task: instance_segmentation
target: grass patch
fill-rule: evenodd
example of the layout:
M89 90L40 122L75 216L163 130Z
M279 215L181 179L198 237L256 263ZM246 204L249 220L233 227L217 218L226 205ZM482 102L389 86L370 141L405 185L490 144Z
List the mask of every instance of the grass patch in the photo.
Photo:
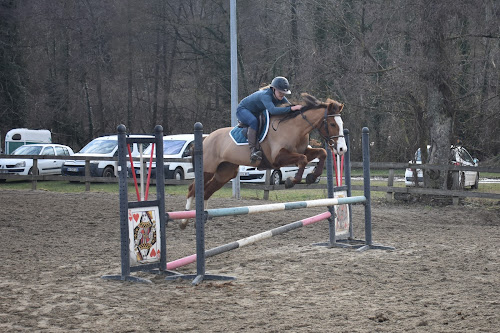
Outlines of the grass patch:
M285 202L311 200L325 198L327 197L327 189L292 189L288 190L278 190L269 192L269 200L274 202ZM85 183L73 183L66 181L37 181L37 190L71 193L85 192ZM91 183L90 190L92 192L119 193L119 187L118 183ZM4 189L17 190L30 190L32 186L30 181L9 181L0 184L0 190ZM245 188L240 188L240 195L242 199L250 199L263 200L264 191L260 190ZM188 185L167 185L164 192L168 195L186 196L188 192ZM232 197L232 186L226 186L214 193L213 197L220 198L228 198ZM372 192L372 198L385 198L385 192ZM387 186L387 181L372 181L371 186ZM133 184L129 184L128 189L129 193L135 193L135 188ZM363 195L363 191L353 191L352 196L358 196ZM156 193L155 185L150 186L150 193ZM353 181L352 185L362 185L363 181ZM320 184L326 184L326 179L322 178ZM396 186L404 186L404 184L396 184Z

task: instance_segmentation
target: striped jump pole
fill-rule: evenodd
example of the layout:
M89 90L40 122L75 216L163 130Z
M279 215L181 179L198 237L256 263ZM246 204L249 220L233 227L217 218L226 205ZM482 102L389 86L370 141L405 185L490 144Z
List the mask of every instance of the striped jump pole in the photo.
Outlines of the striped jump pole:
M271 237L285 233L314 223L328 218L332 215L329 211L324 213L298 221L294 222L251 236L229 243L210 249L205 252L205 258L211 257L216 255L243 247ZM167 270L172 270L194 262L197 260L197 255L194 254L189 256L167 263ZM174 280L176 277L172 277Z
M205 211L207 218L227 216L232 216L254 214L268 212L290 210L307 208L331 206L345 204L362 203L366 201L365 196L355 196L357 197L335 198L329 198L294 202L270 204L250 206L232 207L228 208L208 209ZM167 213L167 219L171 220L189 218L196 218L196 213L195 209L190 211L176 211Z

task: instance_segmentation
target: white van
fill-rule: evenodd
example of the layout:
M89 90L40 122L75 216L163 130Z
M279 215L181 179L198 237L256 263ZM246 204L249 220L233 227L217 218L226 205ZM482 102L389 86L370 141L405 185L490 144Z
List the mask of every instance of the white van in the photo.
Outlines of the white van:
M194 134L179 134L175 135L168 135L163 137L163 143L164 159L185 159L185 162L164 161L164 171L166 179L172 179L181 180L194 178L194 168L191 159L191 149L194 145ZM152 145L143 152L145 163L147 173L149 166L148 158L150 157ZM140 173L140 162L134 162L134 171L138 177ZM156 174L156 164L154 161L151 168L152 170L151 175L153 178ZM131 174L130 164L128 164L129 174ZM209 135L207 134L203 134L203 138ZM155 152L152 153L155 157Z
M118 136L115 135L99 137L90 142L77 153L74 154L75 157L80 156L111 157L118 157ZM117 177L118 161L94 160L96 161L90 161L90 175L93 177ZM63 165L61 171L62 175L71 176L85 176L85 160L66 160ZM131 148L133 157L139 157L140 153L138 144L135 142ZM148 135L130 135L127 137L137 138L152 137ZM150 145L148 144L143 144L143 151Z
M24 128L16 128L18 129L13 129L7 132L5 139L5 147L4 154L10 154L16 149L21 146L31 144L35 144L52 143L51 132L45 129L39 130L35 130Z

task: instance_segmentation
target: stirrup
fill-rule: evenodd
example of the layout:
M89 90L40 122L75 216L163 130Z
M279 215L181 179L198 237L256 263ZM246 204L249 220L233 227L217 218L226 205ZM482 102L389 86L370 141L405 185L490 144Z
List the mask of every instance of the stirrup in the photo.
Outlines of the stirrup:
M250 157L250 161L253 162L257 161L258 160L262 160L262 152L260 151L255 151L251 153Z

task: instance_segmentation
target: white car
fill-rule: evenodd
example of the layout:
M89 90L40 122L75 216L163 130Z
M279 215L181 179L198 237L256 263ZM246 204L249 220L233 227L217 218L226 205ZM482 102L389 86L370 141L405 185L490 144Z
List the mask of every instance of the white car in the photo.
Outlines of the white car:
M96 138L90 142L77 153L73 155L83 157L108 157L112 158L118 156L118 135L112 135L110 136L104 136ZM93 177L116 177L118 174L118 161L110 160L90 160L90 175ZM66 176L85 176L85 160L66 160L62 167L62 174ZM140 145L134 143L131 147L132 157L138 157L140 153ZM152 137L147 135L128 135L128 137L135 138L147 138ZM142 144L145 151L146 147L150 144Z
M462 166L473 166L477 167L479 161L471 156L465 148L461 146L452 146L450 150L450 160L453 165ZM479 180L479 172L473 171L460 171L458 172L449 172L448 177L448 185L449 189L453 183L452 175L458 175L459 179L458 180L459 187L462 189L467 186L469 186L473 189L477 189ZM414 177L414 169L407 168L405 172L405 186L410 187L415 186ZM415 161L409 161L409 163L422 164L420 148L415 152ZM416 169L417 177L419 184L423 184L423 173L421 169ZM426 148L430 149L430 145Z
M11 155L13 156L18 155L34 155L57 156L71 156L74 154L72 149L68 146L56 144L29 144L27 145L23 145L14 150ZM28 175L33 174L33 159L15 158L5 158L0 160L0 173L4 173L22 175ZM38 174L42 175L57 174L61 174L61 168L64 162L64 159L37 159L38 167Z
M172 179L181 180L194 178L194 168L191 159L191 149L194 144L194 134L179 134L177 135L168 135L163 137L163 147L164 159L185 159L185 162L181 161L176 162L170 161L165 161L164 164L165 179ZM146 176L149 168L149 158L151 154L152 144L144 151L143 156L146 168L143 172ZM140 173L140 162L134 162L134 170L137 177ZM151 167L151 177L155 176L156 163L154 161ZM208 134L204 134L203 137L209 136ZM131 171L129 167L129 175ZM152 156L155 156L154 151Z
M266 179L265 178L266 170L259 170L258 168L249 166L239 166L240 182L265 183ZM289 177L294 177L298 170L298 166L287 166L272 170L269 175L271 185L278 185L282 183ZM306 166L302 178L305 179L308 175L314 171L315 166ZM312 162L318 162L317 158ZM316 181L317 182L319 181L320 177L318 177Z

